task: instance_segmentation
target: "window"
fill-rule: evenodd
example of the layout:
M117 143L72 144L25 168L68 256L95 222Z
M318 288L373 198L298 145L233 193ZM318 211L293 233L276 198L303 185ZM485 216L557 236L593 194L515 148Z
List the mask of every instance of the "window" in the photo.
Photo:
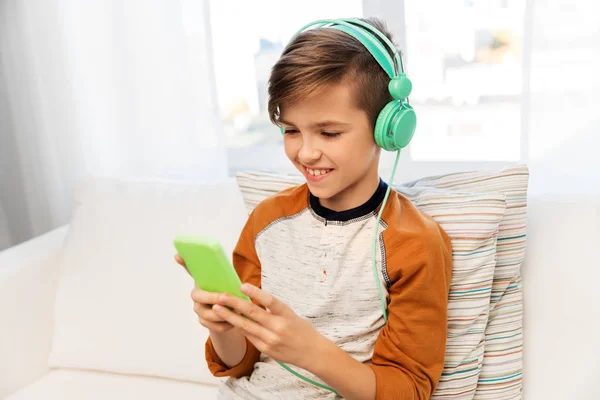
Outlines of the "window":
M411 101L418 113L418 131L410 147L412 159L416 161L512 161L520 159L522 68L522 51L525 1L495 0L480 1L474 0L454 0L441 2L434 0L405 0L406 55L408 74L412 80L414 89Z
M288 172L294 170L282 151L283 140L277 127L272 125L267 114L267 85L270 69L293 34L306 23L317 19L371 15L383 15L403 51L405 64L414 88L410 99L418 114L417 132L408 152L402 156L416 162L474 162L489 161L508 162L520 159L521 127L522 50L524 2L515 0L450 0L442 2L435 0L404 0L403 4L389 0L314 0L299 2L272 0L240 2L210 0L210 20L218 105L224 127L230 174L243 169L268 169ZM384 171L390 159L383 156Z

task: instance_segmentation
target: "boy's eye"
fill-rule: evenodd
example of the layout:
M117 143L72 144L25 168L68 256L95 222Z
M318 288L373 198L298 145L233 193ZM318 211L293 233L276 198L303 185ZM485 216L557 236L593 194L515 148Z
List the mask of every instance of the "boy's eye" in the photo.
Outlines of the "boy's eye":
M340 134L341 133L326 132L322 132L322 135L327 137L330 138L338 137Z
M288 129L284 130L284 133L287 134L293 134L298 132L297 130L293 129Z

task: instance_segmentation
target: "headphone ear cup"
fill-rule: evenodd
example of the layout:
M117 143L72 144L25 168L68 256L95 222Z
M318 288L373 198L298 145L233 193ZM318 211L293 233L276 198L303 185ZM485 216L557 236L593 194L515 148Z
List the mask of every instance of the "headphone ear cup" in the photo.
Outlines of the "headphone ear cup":
M392 101L385 106L378 116L375 127L374 134L376 143L386 151L396 151L405 147L409 144L414 134L416 127L416 114L411 106L405 103L404 104L399 101Z
M374 131L374 135L377 145L387 151L391 151L391 142L388 134L390 117L395 111L399 106L399 101L392 101L387 104L381 111L378 116L375 127Z
M392 131L394 132L394 141L399 148L403 148L407 146L413 138L416 128L417 123L416 114L413 108L408 103L403 103L393 123Z

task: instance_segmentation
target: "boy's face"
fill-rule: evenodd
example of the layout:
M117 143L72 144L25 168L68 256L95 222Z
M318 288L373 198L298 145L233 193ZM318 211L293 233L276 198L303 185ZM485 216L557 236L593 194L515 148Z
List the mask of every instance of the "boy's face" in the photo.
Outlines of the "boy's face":
M281 108L280 122L285 130L284 145L286 154L299 171L306 177L308 186L312 194L319 198L323 206L338 211L356 207L367 201L375 191L379 183L378 166L380 149L375 142L372 129L365 111L357 108L352 91L348 84L341 83L328 86L318 94Z

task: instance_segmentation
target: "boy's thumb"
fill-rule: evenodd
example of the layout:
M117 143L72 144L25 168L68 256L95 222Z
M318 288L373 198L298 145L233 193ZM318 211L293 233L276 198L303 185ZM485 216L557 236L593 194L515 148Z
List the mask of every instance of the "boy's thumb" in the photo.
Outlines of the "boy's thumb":
M191 275L185 264L185 263L179 254L176 254L174 257L175 261L182 266L183 266L187 273L191 276Z
M183 266L185 266L185 263L179 254L177 254L179 253L175 254L174 258L176 262Z

